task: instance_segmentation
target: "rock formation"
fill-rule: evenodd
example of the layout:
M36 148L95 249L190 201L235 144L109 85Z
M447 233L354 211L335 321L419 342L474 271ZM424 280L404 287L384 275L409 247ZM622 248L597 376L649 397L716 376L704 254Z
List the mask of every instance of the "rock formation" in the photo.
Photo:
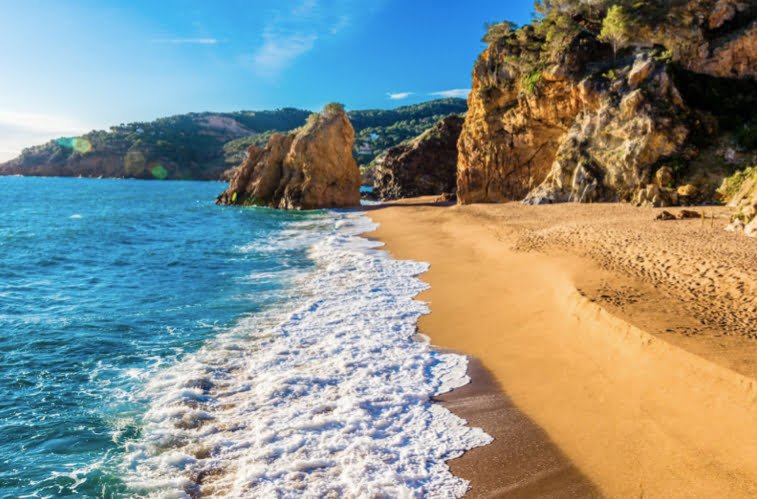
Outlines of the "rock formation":
M732 222L727 228L727 230L736 231L742 231L748 236L757 237L757 166L747 169L734 175L726 180L721 188L721 193L730 207L736 208L736 212L733 217Z
M458 199L460 203L497 202L521 199L545 178L562 140L579 112L586 107L598 107L598 99L589 82L581 86L572 68L579 67L605 49L588 37L578 37L564 53L562 63L540 73L523 73L519 62L536 42L536 36L530 27L524 27L522 35L525 39L522 44L510 44L505 40L491 44L478 59L474 67L472 89L469 99L469 109L459 141L458 176ZM543 83L537 91L538 83Z
M757 6L753 0L690 0L668 8L668 22L661 22L651 25L639 33L639 38L643 38L666 47L672 52L673 60L691 71L726 78L757 78L757 21L754 16Z
M664 67L642 53L631 67L619 74L602 93L599 107L594 109L588 106L576 115L573 125L563 137L549 172L543 182L526 196L525 201L534 204L567 201L584 202L630 200L635 199L636 204L668 205L673 203L666 201L664 189L672 187L673 175L669 170L662 170L653 183L650 177L651 167L663 158L671 156L683 146L689 134L686 120L687 114L681 97Z
M687 2L637 3L632 33L624 33L626 43L616 52L599 38L608 2L593 2L563 2L574 7L556 7L534 23L518 29L504 23L487 35L488 46L475 63L468 111L458 145L458 199L460 203L497 202L525 199L527 203L625 201L658 206L707 201L725 175L754 159L755 147L748 139L738 144L735 136L753 134L751 120L757 109L757 20L757 6L745 0L691 0ZM663 182L654 176L662 168L666 168ZM707 175L700 174L702 168L711 168Z
M359 206L361 176L352 154L354 130L344 110L338 105L327 105L322 113L312 115L305 127L288 134L273 134L265 148L250 146L246 160L235 172L228 189L218 197L217 204L256 205L285 209L310 209Z
M377 158L373 170L375 195L385 200L428 195L436 195L454 192L456 187L457 153L457 142L462 129L463 117L452 115L441 120L433 127L414 139L389 149Z

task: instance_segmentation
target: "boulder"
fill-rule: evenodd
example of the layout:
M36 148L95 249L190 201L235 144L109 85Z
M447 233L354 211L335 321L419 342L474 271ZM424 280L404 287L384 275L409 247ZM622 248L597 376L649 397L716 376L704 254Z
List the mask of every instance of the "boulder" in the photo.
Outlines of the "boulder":
M662 211L662 212L658 214L655 218L655 220L660 221L667 221L674 220L677 218L673 214L667 211Z
M677 187L676 191L679 197L688 198L692 198L698 195L699 191L697 187L691 184L685 184Z
M435 199L436 204L437 203L454 203L456 200L456 194L452 193L443 193Z
M633 199L633 203L635 206L654 207L665 207L677 204L677 197L674 189L662 188L654 184L649 184L646 186L639 189Z
M414 139L391 148L377 158L373 169L374 181L374 191L379 198L387 200L428 195L436 195L456 191L457 143L463 124L463 118L453 114L441 120L433 127Z
M662 166L655 174L655 182L658 187L669 187L673 184L674 180L674 176L672 168L666 166Z
M327 105L322 113L312 115L305 126L289 134L273 134L265 148L250 146L246 160L235 171L228 189L218 197L217 204L265 206L284 209L311 209L359 206L361 175L352 155L354 130L344 110L338 105Z
M688 210L684 209L685 210L681 210L678 214L678 219L684 220L685 219L696 219L703 218L703 216L700 212L692 210Z

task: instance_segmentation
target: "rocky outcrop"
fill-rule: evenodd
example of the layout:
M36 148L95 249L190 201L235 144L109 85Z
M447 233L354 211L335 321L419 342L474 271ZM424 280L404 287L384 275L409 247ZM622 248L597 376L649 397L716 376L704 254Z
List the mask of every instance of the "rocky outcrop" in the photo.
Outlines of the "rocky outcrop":
M598 38L606 2L598 1L550 11L541 19L520 29L504 26L498 36L487 35L488 46L475 63L468 112L458 145L458 199L460 203L497 202L525 199L527 203L625 201L658 206L706 201L715 189L694 184L693 165L710 150L740 151L730 156L747 159L753 155L732 137L743 132L755 109L757 65L756 12L753 2L734 0L694 0L672 3L638 3L633 17L635 24L617 53ZM673 165L665 182L658 182L654 173L667 165ZM721 156L723 173L733 169L733 158Z
M346 114L340 106L328 105L322 113L312 115L304 127L289 134L273 134L265 148L250 146L246 160L235 172L228 189L218 197L217 204L254 205L285 209L311 209L359 206L361 176L352 154L354 130Z
M458 145L458 199L460 203L493 202L521 199L546 177L563 137L571 127L576 116L582 110L599 106L597 95L590 82L580 85L573 71L595 55L604 51L599 44L584 36L577 37L564 52L559 63L540 72L536 70L528 74L523 74L518 62L524 51L536 42L536 35L526 30L527 41L522 44L511 45L505 41L490 45L479 58L474 66L472 89L469 99L469 108Z
M734 78L757 78L757 4L752 0L690 0L669 8L665 21L654 24L640 31L637 36L641 40L648 40L666 47L670 50L674 61L691 71L717 77Z
M742 231L748 236L753 237L757 237L757 166L756 166L737 173L724 181L721 191L725 201L727 201L729 206L735 208L736 212L733 217L731 223L726 230L737 231Z
M663 65L656 63L644 52L627 71L620 72L607 88L600 90L602 104L596 109L585 109L575 117L573 125L564 136L549 172L543 182L526 196L525 201L532 204L570 201L583 202L612 201L634 201L640 205L667 206L673 203L671 197L676 192L668 193L664 190L673 184L672 172L663 169L653 182L651 167L663 158L672 156L683 146L689 134L687 122L688 115L680 95Z
M452 115L441 120L433 127L414 139L389 149L377 158L373 170L374 182L373 180L374 191L379 198L385 200L428 195L435 195L454 192L456 185L457 153L457 144L463 123L463 117Z

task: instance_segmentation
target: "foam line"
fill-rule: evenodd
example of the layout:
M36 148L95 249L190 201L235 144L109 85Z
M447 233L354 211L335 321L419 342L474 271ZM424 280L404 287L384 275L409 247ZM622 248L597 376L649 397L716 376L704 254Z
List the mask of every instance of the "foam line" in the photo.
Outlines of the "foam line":
M237 325L191 356L155 376L141 395L151 399L151 408L145 416L141 439L130 442L125 467L130 485L138 494L181 498L201 491L204 495L238 497L379 497L461 497L469 484L450 473L445 461L492 439L429 398L468 383L466 357L437 351L416 337L416 322L429 308L413 298L427 286L416 277L427 269L426 263L391 259L378 243L358 236L374 227L370 220L358 213L332 213L330 223L304 226L299 233L296 226L277 240L284 245L307 244L316 269L298 277L297 296L285 308L242 318Z

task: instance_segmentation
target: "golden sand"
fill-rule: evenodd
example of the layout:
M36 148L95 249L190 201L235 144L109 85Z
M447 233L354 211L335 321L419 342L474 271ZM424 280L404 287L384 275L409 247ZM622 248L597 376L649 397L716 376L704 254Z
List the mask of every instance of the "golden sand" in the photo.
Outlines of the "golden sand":
M757 245L757 241L724 232L720 223L704 224L700 221L652 222L655 212L619 205L571 205L532 207L516 204L476 206L431 206L412 200L371 210L368 215L381 225L371 236L385 242L394 257L430 262L431 270L420 277L432 287L418 298L430 302L431 314L422 318L418 328L437 345L473 356L472 385L445 397L451 409L496 437L493 445L472 451L450 463L453 472L472 481L471 497L531 497L538 495L565 497L757 497Z

